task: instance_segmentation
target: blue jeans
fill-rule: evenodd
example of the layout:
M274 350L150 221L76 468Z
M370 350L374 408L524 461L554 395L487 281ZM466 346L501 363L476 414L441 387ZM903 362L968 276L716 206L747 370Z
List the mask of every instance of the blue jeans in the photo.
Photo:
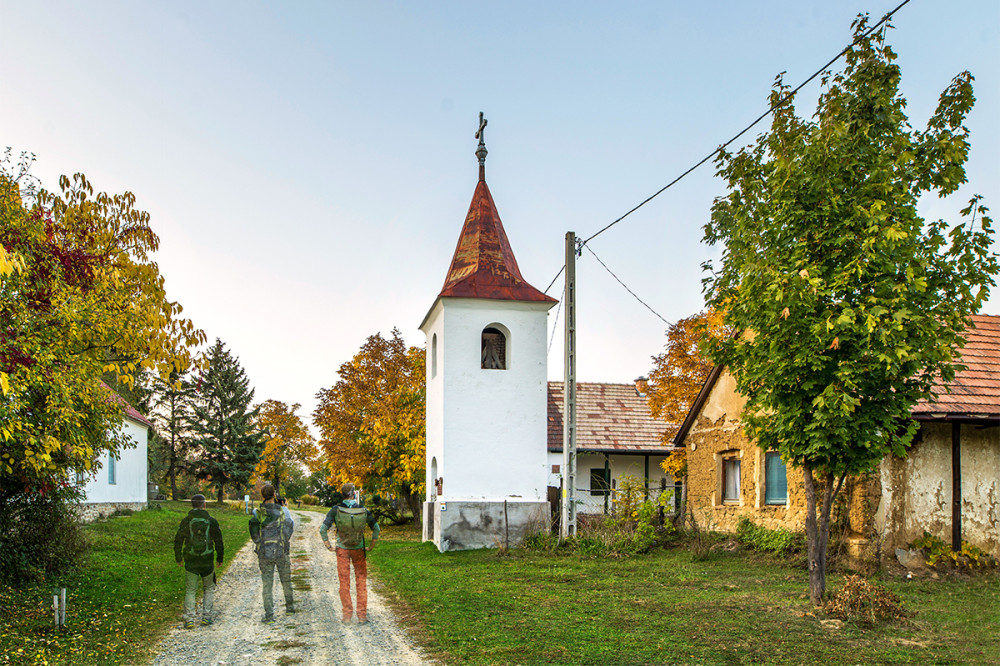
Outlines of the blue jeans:
M196 620L195 609L195 599L199 580L202 582L203 590L203 610L202 617L210 617L213 607L215 585L214 578L214 572L203 576L192 572L186 571L186 590L184 606L185 612L185 620L194 622Z

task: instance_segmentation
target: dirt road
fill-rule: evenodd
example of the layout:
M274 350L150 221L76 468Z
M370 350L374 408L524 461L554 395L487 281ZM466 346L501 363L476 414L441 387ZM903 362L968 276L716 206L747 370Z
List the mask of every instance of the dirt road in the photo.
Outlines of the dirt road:
M163 641L152 666L238 666L247 665L260 666L301 664L307 666L348 665L415 665L429 663L411 643L378 594L368 587L368 624L341 624L335 555L326 550L317 533L323 514L293 510L296 523L291 549L292 575L297 613L286 616L280 582L275 574L274 591L276 623L269 625L262 624L263 611L260 574L250 542L235 557L225 575L218 578L214 606L215 624L188 630L177 627Z

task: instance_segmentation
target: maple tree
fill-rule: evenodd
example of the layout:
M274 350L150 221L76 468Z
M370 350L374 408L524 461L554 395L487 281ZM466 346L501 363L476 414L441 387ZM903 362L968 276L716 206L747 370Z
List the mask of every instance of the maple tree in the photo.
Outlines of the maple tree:
M329 389L322 389L317 395L319 403L313 415L315 424L321 433L320 445L324 452L328 480L337 483L351 481L373 491L404 498L410 505L414 518L419 515L419 501L424 489L425 463L425 364L423 349L406 346L397 329L393 329L391 339L377 334L370 336L355 356L339 368L339 381Z
M44 490L66 482L73 471L90 471L101 452L115 452L129 443L120 432L123 405L100 380L105 372L127 387L133 385L136 375L145 369L165 376L192 363L190 348L204 341L204 334L181 316L181 305L168 300L157 266L149 257L160 241L149 225L149 214L135 208L134 195L96 193L83 174L60 178L58 194L41 188L36 194L29 171L30 157L12 167L8 148L0 171L0 351L0 498L27 491Z
M219 338L204 354L205 371L201 373L196 383L196 399L190 420L191 444L196 453L190 463L199 478L208 480L216 487L219 504L223 502L227 483L238 489L245 487L258 463L264 447L264 439L256 426L259 409L251 407L254 391L238 358L232 355Z
M824 596L830 509L846 477L870 471L888 454L904 456L918 426L908 417L917 400L930 397L935 377L951 382L962 334L984 302L998 272L991 222L977 196L963 212L967 219L954 227L941 220L928 223L917 214L918 199L925 193L950 194L963 183L970 138L963 122L974 102L971 74L959 73L943 93L924 131L911 130L904 112L905 101L898 89L901 74L883 31L871 33L865 16L854 22L855 40L847 51L844 72L825 76L816 112L811 120L797 118L780 75L770 94L774 112L771 130L734 155L721 150L716 162L731 191L715 202L704 240L723 247L721 266L704 281L709 306L726 308L725 321L744 336L708 340L708 357L730 368L738 390L747 400L742 419L747 435L764 449L778 451L786 463L801 470L807 500L806 523L811 600L818 605Z
M318 451L315 440L296 411L302 407L297 402L290 407L281 401L268 400L260 405L255 424L257 429L263 434L265 445L251 480L268 480L277 493L280 489L282 480L290 479L294 469L304 466L312 470L318 466Z

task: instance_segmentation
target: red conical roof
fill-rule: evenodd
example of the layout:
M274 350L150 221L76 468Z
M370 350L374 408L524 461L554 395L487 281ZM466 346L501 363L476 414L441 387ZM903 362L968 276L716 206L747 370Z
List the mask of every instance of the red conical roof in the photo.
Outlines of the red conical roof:
M557 302L554 298L548 296L527 283L522 277L487 184L480 176L452 261L446 280L438 297L460 297L543 302Z

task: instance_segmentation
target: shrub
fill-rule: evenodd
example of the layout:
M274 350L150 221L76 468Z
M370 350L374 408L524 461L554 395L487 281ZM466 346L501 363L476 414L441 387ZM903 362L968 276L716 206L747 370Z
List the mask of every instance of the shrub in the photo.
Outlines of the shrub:
M903 608L900 598L881 584L871 582L857 575L850 575L845 579L844 584L832 597L826 606L826 613L842 620L851 621L863 626L873 626L880 623L903 622L915 614Z
M81 497L76 490L68 486L42 492L21 493L0 499L0 560L0 580L13 586L40 580L49 575L59 575L75 567L88 548L73 506Z
M962 550L957 553L953 551L951 545L925 531L923 536L914 541L910 546L912 548L923 549L927 551L927 565L934 566L940 564L950 564L958 568L979 569L997 568L998 564L997 559L965 541L962 541Z
M745 517L741 517L737 526L736 537L739 542L755 550L774 553L780 555L785 555L797 552L801 552L804 548L804 536L781 528L773 530L757 525Z
M316 495L304 494L299 498L302 503L306 505L314 506L319 504L319 499Z

